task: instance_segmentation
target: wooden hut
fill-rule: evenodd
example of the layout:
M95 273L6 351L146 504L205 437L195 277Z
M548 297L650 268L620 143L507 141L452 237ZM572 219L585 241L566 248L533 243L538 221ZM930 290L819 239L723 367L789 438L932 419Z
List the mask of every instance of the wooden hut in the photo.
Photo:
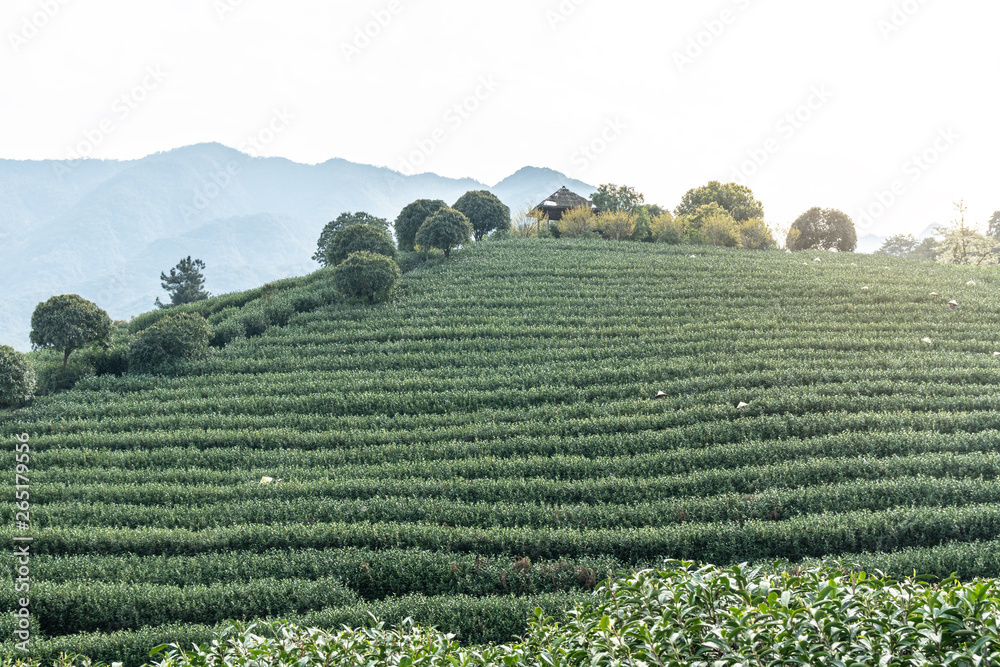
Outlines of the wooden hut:
M597 207L592 204L589 200L572 192L563 186L547 199L536 206L534 210L545 213L548 220L555 221L560 220L565 212L571 209L583 206L590 206L597 213Z

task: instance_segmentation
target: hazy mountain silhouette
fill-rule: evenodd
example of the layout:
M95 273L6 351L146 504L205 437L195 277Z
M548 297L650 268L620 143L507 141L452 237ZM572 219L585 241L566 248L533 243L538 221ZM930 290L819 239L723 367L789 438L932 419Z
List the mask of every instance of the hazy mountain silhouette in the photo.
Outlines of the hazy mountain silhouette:
M31 312L38 303L55 294L77 293L105 308L114 319L126 319L152 308L156 296L164 296L158 276L188 254L206 261L206 289L215 294L250 288L275 279L304 274L318 267L310 258L323 225L343 212L363 210L393 221L403 206L418 198L433 198L452 203L470 189L489 189L515 211L526 204L537 204L563 185L587 197L596 189L549 169L525 167L491 188L472 179L453 179L430 174L409 176L387 169L335 159L316 165L299 164L283 158L256 158L219 144L198 144L129 161L87 160L77 162L0 160L0 342L27 351Z

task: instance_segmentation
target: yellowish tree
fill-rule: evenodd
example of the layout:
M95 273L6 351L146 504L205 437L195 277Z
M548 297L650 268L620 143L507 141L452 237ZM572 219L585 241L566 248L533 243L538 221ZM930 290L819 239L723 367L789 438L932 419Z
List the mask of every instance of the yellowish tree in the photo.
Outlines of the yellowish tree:
M740 247L753 250L760 250L773 248L777 245L771 231L765 222L759 218L752 218L736 225L740 241Z
M727 247L740 247L741 242L737 224L728 213L714 213L703 218L700 227L700 233L704 242L713 245Z
M558 222L558 228L561 236L572 237L578 237L590 234L594 231L595 216L590 205L583 205L564 212L561 219Z
M610 240L621 241L630 237L635 233L637 221L635 214L624 211L605 211L598 215L594 227Z

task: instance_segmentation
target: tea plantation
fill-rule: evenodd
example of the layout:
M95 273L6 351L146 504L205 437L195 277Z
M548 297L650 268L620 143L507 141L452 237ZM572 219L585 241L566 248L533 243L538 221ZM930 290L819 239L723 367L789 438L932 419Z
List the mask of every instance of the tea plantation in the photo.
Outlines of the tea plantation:
M464 645L509 641L525 632L535 607L558 620L612 572L662 565L667 558L727 565L783 559L812 562L839 557L894 575L1000 576L1000 275L995 268L960 267L866 255L737 251L705 247L539 239L478 242L444 263L407 272L395 302L372 307L342 304L336 297L253 338L239 338L174 376L102 376L0 418L4 441L30 435L32 655L45 658L67 651L139 665L156 644L206 642L226 620L281 619L331 630L366 624L369 612L392 625L406 618L453 633ZM18 595L9 584L0 595L0 653L12 652ZM5 503L0 532L9 544L16 531L13 503ZM4 493L14 498L14 452L8 446ZM329 273L318 272L307 284L326 295Z

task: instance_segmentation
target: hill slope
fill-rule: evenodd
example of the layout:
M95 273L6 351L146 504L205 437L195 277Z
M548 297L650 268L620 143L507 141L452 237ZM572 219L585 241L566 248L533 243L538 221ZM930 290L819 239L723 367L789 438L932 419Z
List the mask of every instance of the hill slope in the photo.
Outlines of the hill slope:
M0 161L0 327L0 342L27 351L31 313L37 304L55 294L78 293L107 310L114 318L126 319L148 309L162 292L158 276L189 254L206 261L206 288L216 294L251 288L268 281L303 274L317 267L310 259L323 226L342 212L364 210L393 221L403 207L418 198L439 198L452 203L468 190L491 188L472 179L449 179L429 173L410 177L390 170L336 159L315 165L298 164L281 158L255 158L218 144L199 144L130 161L82 161L74 165L55 161ZM587 196L595 189L551 170L526 167L491 189L513 208L541 201L565 183Z
M40 656L72 649L137 663L148 648L164 641L203 641L222 619L279 616L317 626L362 625L369 610L393 623L407 617L459 633L462 641L508 640L536 605L554 613L588 593L608 571L649 565L669 557L728 563L785 557L794 560L842 555L891 571L1000 575L1000 414L997 270L951 267L864 256L720 250L592 241L512 240L477 243L446 264L408 273L398 302L369 309L334 302L251 339L238 339L184 377L98 378L4 419L4 437L25 431L31 438L33 620ZM10 588L0 599L6 638L16 602ZM0 533L13 535L11 509ZM324 285L322 272L306 283Z

